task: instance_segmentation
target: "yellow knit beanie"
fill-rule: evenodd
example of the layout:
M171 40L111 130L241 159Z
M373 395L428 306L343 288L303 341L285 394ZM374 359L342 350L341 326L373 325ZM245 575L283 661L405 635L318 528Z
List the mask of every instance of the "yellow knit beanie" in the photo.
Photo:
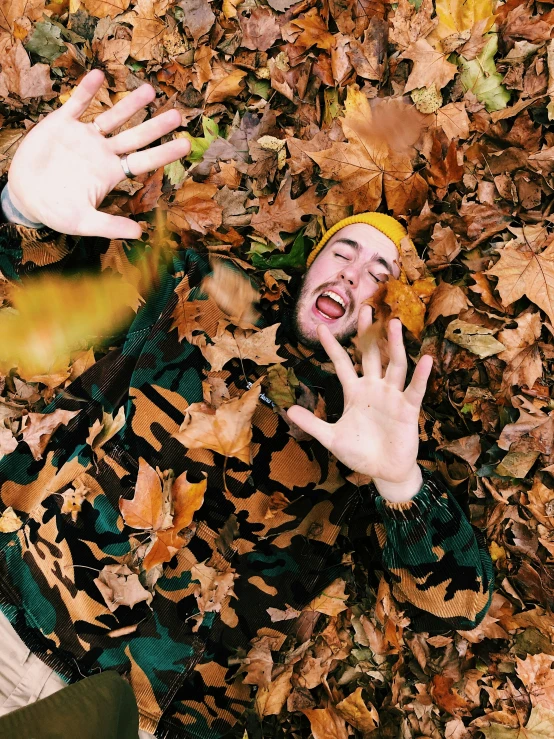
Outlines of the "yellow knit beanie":
M328 230L324 234L318 244L313 248L308 257L306 265L309 268L318 254L329 240L333 236L341 229L349 225L360 223L364 223L373 226L393 241L400 254L400 244L403 238L407 236L407 231L401 223L391 216L377 212L367 212L345 218L334 225Z

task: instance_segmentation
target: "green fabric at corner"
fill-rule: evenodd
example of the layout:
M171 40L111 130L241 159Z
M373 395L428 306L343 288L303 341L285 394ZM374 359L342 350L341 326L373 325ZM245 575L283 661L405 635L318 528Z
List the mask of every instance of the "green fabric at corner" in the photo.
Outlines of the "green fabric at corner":
M134 694L129 684L115 671L105 671L99 674L89 677L60 690L46 698L14 711L0 718L0 737L24 739L101 739L138 739L138 711Z

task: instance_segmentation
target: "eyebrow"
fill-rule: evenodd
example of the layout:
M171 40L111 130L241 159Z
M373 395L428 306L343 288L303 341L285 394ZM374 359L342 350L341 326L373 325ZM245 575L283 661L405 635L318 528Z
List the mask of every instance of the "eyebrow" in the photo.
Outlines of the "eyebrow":
M371 261L375 261L385 267L392 276L393 274L393 269L390 263L382 256L376 253L371 256ZM346 238L340 238L335 241L333 245L339 243L343 243L351 247L358 252L362 249L360 243L354 240Z

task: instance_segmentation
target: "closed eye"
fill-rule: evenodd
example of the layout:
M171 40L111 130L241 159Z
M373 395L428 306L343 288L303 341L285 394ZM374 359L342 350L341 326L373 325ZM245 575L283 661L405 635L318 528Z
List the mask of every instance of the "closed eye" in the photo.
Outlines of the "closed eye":
M335 256L337 256L343 259L348 260L348 257L345 255L341 254L337 252L335 252Z

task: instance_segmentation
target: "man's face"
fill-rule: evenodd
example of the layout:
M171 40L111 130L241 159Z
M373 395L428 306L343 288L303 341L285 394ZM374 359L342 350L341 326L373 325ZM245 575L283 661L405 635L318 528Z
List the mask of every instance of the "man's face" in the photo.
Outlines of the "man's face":
M318 255L304 277L295 307L294 326L299 339L304 345L317 349L320 345L316 330L318 324L325 323L337 340L344 344L356 333L360 307L378 288L379 284L390 274L397 278L400 272L398 252L394 242L373 226L360 223L344 227L333 236Z

